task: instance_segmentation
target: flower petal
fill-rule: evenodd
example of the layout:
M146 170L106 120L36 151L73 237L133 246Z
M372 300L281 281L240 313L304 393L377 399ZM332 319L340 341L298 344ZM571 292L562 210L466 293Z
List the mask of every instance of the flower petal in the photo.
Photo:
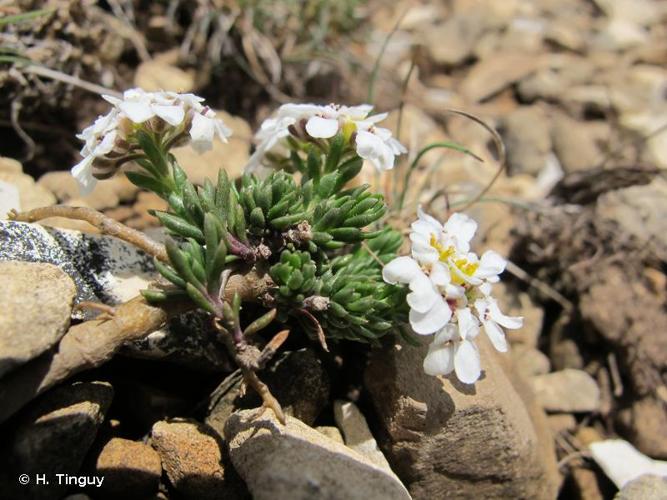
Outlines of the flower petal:
M447 375L454 370L454 345L437 345L431 344L427 354L423 362L423 368L425 373L432 376L443 375Z
M449 268L440 262L435 262L432 266L430 276L431 281L437 286L444 287L450 284L451 280L451 276Z
M517 317L507 316L502 313L499 308L496 301L492 300L489 304L488 308L490 319L501 325L506 328L513 329L520 329L523 325L523 317Z
M455 371L458 379L465 384L473 384L478 380L481 374L480 355L476 346L472 341L464 340L457 346L454 358Z
M339 126L338 120L336 119L323 118L318 116L312 116L307 122L305 127L307 132L311 137L318 138L331 138L337 134Z
M92 165L94 158L91 156L87 156L80 162L71 169L71 173L79 184L81 195L88 195L94 188L97 181L92 174Z
M505 259L499 254L492 250L487 250L482 256L479 262L479 267L475 273L475 276L482 279L493 278L502 273L504 270L507 263Z
M492 320L482 320L485 332L487 336L490 340L496 350L500 352L507 352L508 348L507 342L504 331Z
M180 125L183 121L185 116L185 112L183 106L161 105L155 105L155 103L152 107L153 112L160 118L169 124L173 126Z
M440 296L430 279L425 274L418 274L410 281L409 285L411 292L407 295L406 300L411 309L421 313L428 312Z
M117 105L126 116L133 122L139 124L151 119L155 114L148 102L123 101Z
M451 318L452 313L448 304L439 296L430 310L423 314L411 308L409 315L409 321L414 332L421 335L428 335L436 332L446 325Z
M191 142L192 147L200 154L211 149L215 130L213 120L195 112L190 130Z
M466 340L474 339L479 334L479 325L476 319L472 314L471 310L467 307L463 308L458 308L456 311L456 316L458 324L458 331L461 339Z
M402 256L394 259L384 266L382 274L384 281L391 284L402 283L409 283L417 276L423 273L417 262L409 256Z
M477 224L473 219L466 215L461 213L454 213L444 225L444 230L455 238L459 251L464 252L468 252L469 248L469 243L477 229Z

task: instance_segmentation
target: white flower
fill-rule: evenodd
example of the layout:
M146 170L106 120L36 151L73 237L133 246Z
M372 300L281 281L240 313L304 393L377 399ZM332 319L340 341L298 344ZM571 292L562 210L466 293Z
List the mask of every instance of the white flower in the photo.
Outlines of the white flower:
M293 132L299 140L331 139L341 131L348 140L355 134L354 146L358 155L372 163L379 170L393 169L395 156L406 152L405 148L393 137L388 129L377 127L376 124L387 117L386 113L369 116L373 106L365 104L351 107L332 104L324 106L312 104L285 104L280 107L273 116L264 122L255 137L257 148L246 168L251 171L256 170L269 152L285 157L288 153L284 140Z
M410 307L409 320L414 333L423 335L436 334L424 363L426 374L447 374L454 371L463 383L473 383L479 378L480 372L479 354L473 342L481 325L496 349L502 352L507 350L505 335L502 328L521 328L522 318L503 315L491 293L491 284L497 282L506 265L506 261L495 251L485 251L480 260L475 253L470 251L470 242L477 228L477 223L465 214L454 214L443 224L419 208L418 219L411 226L412 256L398 257L387 264L382 271L385 282L408 284L410 291L406 300Z
M139 127L171 139L175 143L190 142L193 148L200 153L210 149L215 136L225 143L231 132L221 120L215 117L215 112L202 105L203 99L193 94L180 94L173 92L147 92L137 88L125 91L122 99L111 96L102 97L114 106L108 114L98 117L94 124L86 128L77 137L85 142L81 152L83 159L72 170L72 174L79 182L84 193L93 189L97 178L109 176L118 168L118 161L128 154L137 150L138 146L133 140L133 134Z

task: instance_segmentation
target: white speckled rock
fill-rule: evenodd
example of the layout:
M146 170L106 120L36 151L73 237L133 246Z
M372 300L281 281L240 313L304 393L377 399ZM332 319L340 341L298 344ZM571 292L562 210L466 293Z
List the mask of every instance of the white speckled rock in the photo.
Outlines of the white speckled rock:
M0 220L0 262L10 260L49 263L59 267L72 278L78 290L75 302L96 301L112 305L126 301L136 296L158 277L151 257L127 243L112 237L54 228L46 228L40 225ZM205 316L199 313L188 313L172 320L168 326L151 334L143 340L126 347L123 352L140 357L166 360L200 369L217 371L229 368L229 361L224 348L216 339L216 334Z

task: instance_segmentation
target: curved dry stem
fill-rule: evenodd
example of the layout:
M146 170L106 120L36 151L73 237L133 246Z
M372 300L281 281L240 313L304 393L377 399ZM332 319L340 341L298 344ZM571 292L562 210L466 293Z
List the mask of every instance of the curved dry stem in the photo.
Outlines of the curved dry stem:
M9 215L9 219L21 222L34 222L51 217L61 217L85 221L96 227L104 234L110 235L132 244L152 256L164 262L169 262L164 245L157 243L143 233L127 226L93 209L84 207L73 207L61 205L43 207L20 213L12 210Z

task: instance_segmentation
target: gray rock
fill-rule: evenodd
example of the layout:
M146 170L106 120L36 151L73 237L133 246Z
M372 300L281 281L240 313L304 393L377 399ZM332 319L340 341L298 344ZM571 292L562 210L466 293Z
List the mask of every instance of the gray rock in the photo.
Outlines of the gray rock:
M618 493L613 500L664 500L667 496L667 477L649 474L645 474L627 483Z
M114 305L132 299L158 277L152 258L133 246L113 237L45 227L40 225L0 220L0 261L13 260L27 262L50 263L62 269L75 282L77 289L76 302L91 301ZM174 318L167 327L152 333L142 340L124 347L123 353L141 358L158 359L186 365L196 369L215 371L230 370L230 360L205 314L193 312ZM79 312L74 317L83 318ZM86 319L93 315L87 312Z
M555 499L559 482L552 437L546 423L544 413L534 401L524 382L511 371L511 362L498 356L484 337L478 342L484 371L481 379L473 387L460 384L455 378L431 377L423 372L422 363L428 346L417 348L405 344L388 346L373 353L365 375L366 386L376 409L386 438L382 446L392 467L406 484L414 498L524 498Z
M155 450L146 444L121 438L112 438L104 446L96 460L95 473L105 478L100 493L109 498L142 498L147 497L157 492L162 472L160 457Z
M0 288L0 301L3 311L0 317L0 376L14 368L36 357L55 345L66 332L70 323L70 316L74 299L76 295L76 287L67 274L54 265L38 263L10 262L0 262L0 278L3 284Z
M220 438L209 428L195 420L158 421L151 430L151 444L158 452L165 472L171 484L184 499L202 500L223 498L232 500L246 497L244 489L232 469L224 464L223 448Z
M511 174L528 173L536 176L546 165L552 148L549 123L546 113L539 106L525 106L517 109L504 118L501 124L501 132L506 143L508 163Z
M607 221L616 225L619 229L635 239L639 247L648 247L655 252L661 260L667 261L667 219L664 215L667 211L667 181L658 176L649 185L635 186L606 193L599 197L596 208L596 214L599 218L598 222Z
M85 457L96 436L113 396L113 390L110 384L102 382L86 382L62 386L46 393L21 415L20 422L11 445L10 458L14 465L15 478L24 473L34 478L36 474L45 474L50 485L39 485L32 482L20 490L20 498L46 499L61 497L68 487L58 484L56 474L64 474L77 475ZM18 496L3 498L19 498Z
M393 474L367 460L364 456L329 438L295 418L287 416L287 426L281 425L270 410L258 417L257 410L246 410L232 414L225 427L225 436L229 446L230 457L235 468L247 484L254 500L305 500L315 498L332 500L358 498L373 500L410 499L409 493Z
M334 401L334 417L337 425L341 429L345 439L345 445L365 456L368 460L385 469L393 474L386 458L378 446L376 441L369 428L365 418L357 406L353 403L340 400Z
M531 379L532 386L540 403L547 411L556 412L591 412L600 408L600 390L594 379L584 371L573 369L566 369L557 372L536 376Z

